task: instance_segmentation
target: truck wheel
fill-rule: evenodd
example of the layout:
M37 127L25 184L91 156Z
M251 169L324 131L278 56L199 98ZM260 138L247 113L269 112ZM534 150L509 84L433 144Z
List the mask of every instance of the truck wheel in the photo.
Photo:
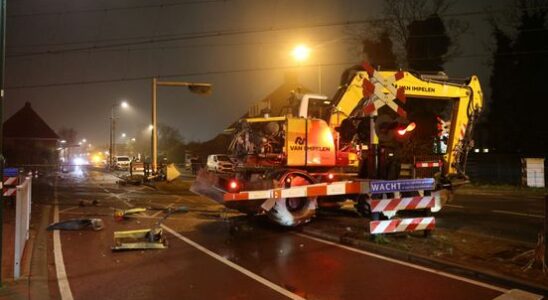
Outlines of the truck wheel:
M308 222L315 214L317 206L317 197L295 197L291 198L283 198L277 199L273 208L267 212L270 219L279 224L292 227ZM288 171L280 176L278 180L278 187L285 188L307 185L315 183L314 179L306 173L301 171Z

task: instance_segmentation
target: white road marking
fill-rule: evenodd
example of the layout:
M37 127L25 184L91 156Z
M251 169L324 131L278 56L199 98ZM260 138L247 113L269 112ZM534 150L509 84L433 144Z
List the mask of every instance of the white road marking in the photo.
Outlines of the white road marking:
M54 230L53 235L53 248L57 279L60 293L62 300L73 300L73 296L70 287L66 272L65 267L61 245L60 234L59 230ZM57 202L54 207L54 223L59 222L59 212Z
M77 206L73 206L75 207L69 207L59 211L59 213L65 213L71 210L73 210L79 207Z
M305 298L293 293L274 283L240 266L217 254L211 251L197 243L183 236L177 232L167 226L163 224L160 226L173 235L189 245L206 254L230 267L264 285L289 298L292 299L304 300Z
M490 212L496 213L512 215L529 217L540 218L544 218L544 216L542 215L533 214L514 212L510 211L498 210L493 210Z
M456 208L460 208L460 209L464 208L464 206L453 204L446 204L443 206L447 207Z
M510 215L520 216L538 218L544 218L544 216L543 215L528 213L515 212L511 211L501 210L490 210L491 213L505 214ZM446 204L445 207L455 208L464 209L465 207L460 205L452 204Z
M472 284L478 286L494 290L504 293L509 290L499 287L495 286L481 282L466 278L451 274L441 271L429 268L398 260L387 257L369 252L363 250L357 249L336 243L328 241L313 237L300 233L292 233L298 236L313 240L322 243L337 247L353 252L365 255L383 260L402 265L412 268L424 271L457 280Z

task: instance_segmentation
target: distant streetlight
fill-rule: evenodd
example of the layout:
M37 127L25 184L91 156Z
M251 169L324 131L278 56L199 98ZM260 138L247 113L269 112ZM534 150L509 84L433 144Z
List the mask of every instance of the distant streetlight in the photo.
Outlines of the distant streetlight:
M152 123L149 127L152 133L151 135L152 161L152 171L154 174L157 170L157 148L158 144L157 121L157 87L160 86L183 87L187 87L190 92L201 95L207 95L211 94L212 90L212 85L208 83L176 82L178 81L158 81L157 78L152 78L152 107L151 111L152 117Z
M154 127L152 124L148 126L148 130L151 131L152 131Z
M131 138L131 141L134 142L136 141L136 138Z
M84 138L83 140L82 138L82 143L86 143L87 141L88 140Z
M122 138L125 138L126 136L125 132L124 134L123 132L121 135Z
M116 108L121 107L122 109L126 109L129 108L129 104L125 101L121 101L123 102L113 104L111 107L110 126L110 133L109 162L109 166L113 166L114 161L113 160L116 151L115 138L115 122L116 116L115 112Z
M311 49L307 46L303 44L299 44L292 50L291 54L296 62L300 64L301 64L310 58ZM322 92L322 74L321 65L317 63L318 69L318 93L321 94Z
M303 62L309 58L310 54L310 48L303 44L299 44L293 49L292 54L292 55L297 62Z

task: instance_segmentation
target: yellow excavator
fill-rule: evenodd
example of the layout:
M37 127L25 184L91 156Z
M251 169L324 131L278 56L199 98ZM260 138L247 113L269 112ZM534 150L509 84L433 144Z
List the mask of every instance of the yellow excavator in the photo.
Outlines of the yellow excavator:
M332 99L322 95L293 93L287 106L276 112L266 111L264 116L241 119L234 128L233 138L228 150L234 166L232 171L221 174L205 171L200 172L191 190L211 198L227 206L249 214L265 213L275 222L288 226L294 226L308 222L314 216L316 208L323 203L350 199L357 202L360 211L371 214L377 198L406 199L418 193L423 194L451 188L466 181L465 168L468 150L473 146L472 129L483 107L483 96L478 78L474 76L460 80L449 79L444 73L427 74L405 71L376 71L374 79L371 69L356 65L343 73L340 87ZM375 105L375 110L372 114L365 109L373 103L366 86L375 83L378 97L388 99L395 90L405 98ZM437 195L431 205L426 207L433 211L439 211L441 204ZM394 217L394 211L389 211L384 216ZM396 76L397 80L387 80ZM379 186L382 193L377 193Z

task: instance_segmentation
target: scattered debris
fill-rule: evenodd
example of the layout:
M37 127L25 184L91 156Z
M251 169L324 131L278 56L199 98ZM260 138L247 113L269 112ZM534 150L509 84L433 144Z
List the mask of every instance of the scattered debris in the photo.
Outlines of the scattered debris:
M171 208L165 209L165 215L155 223L151 229L146 229L114 232L114 245L111 251L129 250L159 249L163 249L167 248L167 239L164 237L162 228L160 226L168 217L175 213L185 213L189 211L184 205L175 209ZM140 207L141 211L146 211L146 209ZM132 209L133 210L137 210L140 208Z
M47 228L48 231L55 230L81 230L90 228L96 231L103 230L104 226L102 219L96 218L83 218L79 219L71 219L58 222L50 224Z
M79 201L79 205L80 207L93 206L97 206L99 205L99 201L97 200L81 200Z
M516 261L524 258L528 259L528 263L522 268L523 272L533 268L537 265L545 274L548 270L545 259L545 253L546 249L545 245L544 236L542 232L538 233L538 237L537 244L535 248L525 252L518 255L511 260Z
M158 249L163 249L167 248L167 239L163 235L163 230L160 228L155 228L151 229L148 229L125 231L114 232L114 242L115 246L111 248L113 251L128 250Z
M146 212L147 209L145 208L131 208L133 209L121 210L116 210L114 213L114 218L116 221L120 221L125 219L131 216L132 215L139 213Z

